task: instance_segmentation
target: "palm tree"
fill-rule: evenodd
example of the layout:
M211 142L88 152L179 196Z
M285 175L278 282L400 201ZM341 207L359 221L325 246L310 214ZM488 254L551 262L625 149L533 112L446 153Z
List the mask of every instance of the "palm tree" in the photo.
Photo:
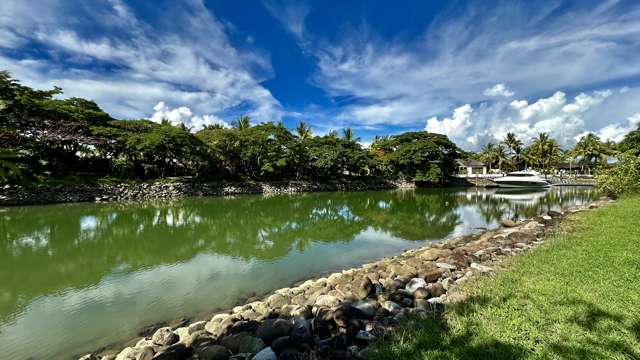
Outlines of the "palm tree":
M595 134L589 133L581 138L577 143L571 153L574 157L578 158L581 165L581 171L584 172L585 166L587 167L589 174L593 166L604 160L605 162L609 155L608 154L613 154L613 148L608 149Z
M297 136L298 134L298 139L302 142L312 137L312 130L309 125L304 122L300 122L296 128Z
M350 143L351 142L357 141L360 139L355 137L353 130L350 128L346 128L344 129L343 130L343 140Z
M489 167L489 170L492 170L492 166L495 160L495 145L490 142L485 145L481 151L481 152L480 156L483 162L488 163Z
M502 166L503 162L508 160L507 153L505 148L502 144L498 144L500 145L495 146L493 152L494 152L493 156L494 160L498 163L498 168L501 172L502 170Z
M502 141L504 145L506 145L509 150L509 154L511 157L511 162L514 167L516 167L516 165L520 160L520 154L521 156L523 142L519 139L517 137L514 133L508 132Z
M249 116L245 115L244 115L239 118L233 122L233 126L239 130L242 130L247 129L251 127L250 120Z

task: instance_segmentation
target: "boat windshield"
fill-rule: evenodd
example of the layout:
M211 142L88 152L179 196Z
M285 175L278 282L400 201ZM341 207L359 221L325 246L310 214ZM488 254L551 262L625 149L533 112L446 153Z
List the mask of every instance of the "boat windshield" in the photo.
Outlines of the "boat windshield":
M529 173L528 173L508 173L507 176L518 177L531 177L536 175Z

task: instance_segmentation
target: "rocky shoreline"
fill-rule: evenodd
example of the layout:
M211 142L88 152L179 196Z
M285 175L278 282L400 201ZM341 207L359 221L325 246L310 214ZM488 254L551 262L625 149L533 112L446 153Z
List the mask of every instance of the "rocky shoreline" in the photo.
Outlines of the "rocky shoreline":
M140 340L133 346L117 351L108 351L82 356L82 360L200 359L206 360L243 359L265 360L286 359L368 359L368 345L377 340L389 336L397 324L407 317L428 318L442 311L445 304L455 297L457 286L473 277L493 272L502 259L530 250L540 245L564 215L598 207L612 200L603 198L598 202L560 212L550 211L543 215L516 223L509 220L504 220L501 228L454 239L440 245L406 251L402 254L316 279L303 282L296 286L279 289L260 299L215 315L210 319L195 321L177 328L161 327Z
M287 194L305 192L338 191L360 191L415 187L414 182L377 180L336 180L322 182L300 181L254 182L210 182L206 183L196 182L154 183L130 184L62 186L34 188L6 185L0 188L0 206L8 206L79 202L160 199L170 199L201 196L217 196L247 194Z

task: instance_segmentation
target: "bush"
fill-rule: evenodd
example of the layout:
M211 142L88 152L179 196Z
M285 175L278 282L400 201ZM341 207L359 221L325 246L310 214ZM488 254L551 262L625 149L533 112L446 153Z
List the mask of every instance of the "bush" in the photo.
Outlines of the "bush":
M630 192L637 192L640 188L640 158L629 152L628 152L619 157L619 161L614 167L603 171L596 174L596 178L599 188L603 193L617 195Z

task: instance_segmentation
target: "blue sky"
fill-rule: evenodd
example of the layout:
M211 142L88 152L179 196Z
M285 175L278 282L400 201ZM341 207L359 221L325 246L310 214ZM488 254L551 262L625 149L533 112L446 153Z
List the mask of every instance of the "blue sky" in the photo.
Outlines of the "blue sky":
M406 1L402 3L383 1L184 0L180 1L102 0L5 0L0 3L0 69L6 69L26 84L43 88L55 85L65 88L65 96L80 96L96 100L111 115L122 118L168 119L186 124L195 130L208 123L228 123L243 113L251 116L254 121L281 121L293 128L301 119L311 124L316 134L351 126L366 145L373 136L423 129L448 135L465 149L476 149L511 130L527 141L540 132L549 132L567 147L586 132L593 132L605 139L617 140L640 123L640 3L636 1Z

